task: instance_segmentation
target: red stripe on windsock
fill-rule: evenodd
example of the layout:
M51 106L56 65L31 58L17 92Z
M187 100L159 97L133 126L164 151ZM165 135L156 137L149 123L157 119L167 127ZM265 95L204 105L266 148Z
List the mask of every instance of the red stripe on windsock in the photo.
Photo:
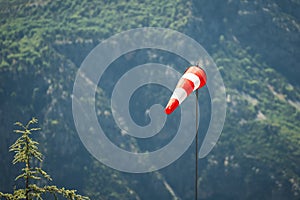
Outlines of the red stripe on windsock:
M183 81L181 86L180 87L184 89L186 91L187 95L187 96L191 93L193 92L194 88L194 83L191 81L187 79L183 78L182 77L182 81Z
M196 90L202 87L206 84L206 75L205 71L201 68L196 66L191 66L193 67L189 67L186 71L185 73L192 73L198 76L200 80L200 84L198 88L194 89Z
M183 93L177 90L175 90L172 96L165 109L165 113L167 114L171 114L180 104L181 103L180 101L184 100L192 91L193 93L194 87L194 83L191 81L187 79L183 78L182 77L178 83L176 88L182 88L185 92L184 96L182 96Z
M169 115L170 114L178 107L179 103L179 101L177 99L173 98L168 102L168 104L165 109L165 113Z

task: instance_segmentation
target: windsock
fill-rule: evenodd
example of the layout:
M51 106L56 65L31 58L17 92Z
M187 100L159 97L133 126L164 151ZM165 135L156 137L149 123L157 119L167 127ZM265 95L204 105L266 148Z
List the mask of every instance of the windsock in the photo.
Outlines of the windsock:
M185 100L187 96L188 96L194 91L202 87L206 84L206 76L205 71L201 68L197 66L192 66L188 68L187 69L177 84L177 85L166 107L165 108L165 113L169 115L170 114Z

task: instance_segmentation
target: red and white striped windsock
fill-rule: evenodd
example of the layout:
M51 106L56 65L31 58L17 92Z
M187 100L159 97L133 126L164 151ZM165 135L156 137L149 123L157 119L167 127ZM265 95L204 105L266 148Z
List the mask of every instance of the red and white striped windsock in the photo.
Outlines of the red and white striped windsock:
M194 91L202 87L206 84L206 76L205 71L201 68L197 66L190 66L185 72L179 81L167 105L165 108L165 113L169 115L170 114L184 101L187 96L188 96Z

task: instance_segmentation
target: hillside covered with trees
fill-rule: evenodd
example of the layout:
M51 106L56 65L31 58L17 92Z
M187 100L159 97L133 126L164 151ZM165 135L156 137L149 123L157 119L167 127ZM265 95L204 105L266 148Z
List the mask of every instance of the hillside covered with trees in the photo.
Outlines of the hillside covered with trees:
M222 76L226 89L227 111L226 120L222 134L216 145L209 155L199 161L199 199L209 200L216 199L300 199L300 193L300 54L300 0L268 0L264 1L230 0L219 1L209 0L109 0L105 1L83 0L52 0L0 0L0 158L0 192L11 193L18 183L13 181L23 166L12 166L13 154L7 151L17 138L12 132L16 121L25 123L33 117L39 118L41 132L33 138L40 143L39 147L44 156L43 168L52 176L54 185L77 189L79 193L92 199L112 200L117 199L177 199L188 200L194 198L194 144L175 162L165 168L155 172L140 174L125 173L109 168L98 161L85 149L76 131L72 114L72 90L77 70L90 51L102 41L120 32L139 27L158 27L174 29L189 36L202 45L214 60ZM113 119L110 104L111 91L115 83L122 74L135 66L150 62L163 63L183 73L189 63L184 60L166 52L151 49L146 51L136 51L129 55L122 56L115 61L107 73L112 81L105 80L100 84L96 94L96 107L98 120L104 127L110 139L122 147L136 151L147 151L154 145L157 149L170 141L170 136L159 136L148 143L132 137L123 136ZM147 124L150 117L144 114L147 106L140 102L154 102L158 100L164 104L170 96L171 92L163 92L155 86L135 95L136 101L131 102L132 117L140 124ZM208 106L205 102L202 106L204 115L203 120L206 124L209 120L205 114ZM168 127L176 128L177 121L169 121ZM207 89L204 88L200 98L207 99ZM199 129L202 138L207 126Z

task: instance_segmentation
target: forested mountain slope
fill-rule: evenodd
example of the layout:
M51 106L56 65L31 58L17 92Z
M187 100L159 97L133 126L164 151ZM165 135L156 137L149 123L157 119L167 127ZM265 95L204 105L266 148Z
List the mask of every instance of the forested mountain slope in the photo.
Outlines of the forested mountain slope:
M0 130L1 134L0 147L0 191L10 191L14 188L13 179L18 171L10 163L12 155L7 150L16 138L12 133L14 121L26 121L33 116L38 117L42 124L42 134L38 140L45 156L45 169L51 174L57 185L67 185L94 199L193 199L194 150L190 148L178 161L160 171L146 174L127 174L111 169L100 163L89 154L81 143L74 125L71 106L72 88L77 70L88 53L103 40L115 34L129 29L141 27L161 27L174 29L186 34L202 44L215 61L224 81L227 95L227 116L223 132L213 151L205 158L200 160L199 199L299 199L300 191L300 91L299 73L300 23L299 25L300 2L296 0L255 1L233 0L222 1L200 0L169 0L165 1L151 0L114 0L108 1L74 0L58 1L36 0L0 0ZM107 88L98 88L96 107L99 119L114 140L128 148L135 150L146 150L146 144L133 138L124 138L112 118ZM178 62L174 57L159 51L153 51L156 57L151 57L146 53L138 52L128 59L120 58L115 64L122 63L126 70L145 62L160 62L171 66L182 72L187 66L181 65L184 61ZM152 94L146 93L141 99L150 99ZM169 93L160 98L169 99ZM120 72L113 72L118 77ZM165 142L162 137L161 144Z

